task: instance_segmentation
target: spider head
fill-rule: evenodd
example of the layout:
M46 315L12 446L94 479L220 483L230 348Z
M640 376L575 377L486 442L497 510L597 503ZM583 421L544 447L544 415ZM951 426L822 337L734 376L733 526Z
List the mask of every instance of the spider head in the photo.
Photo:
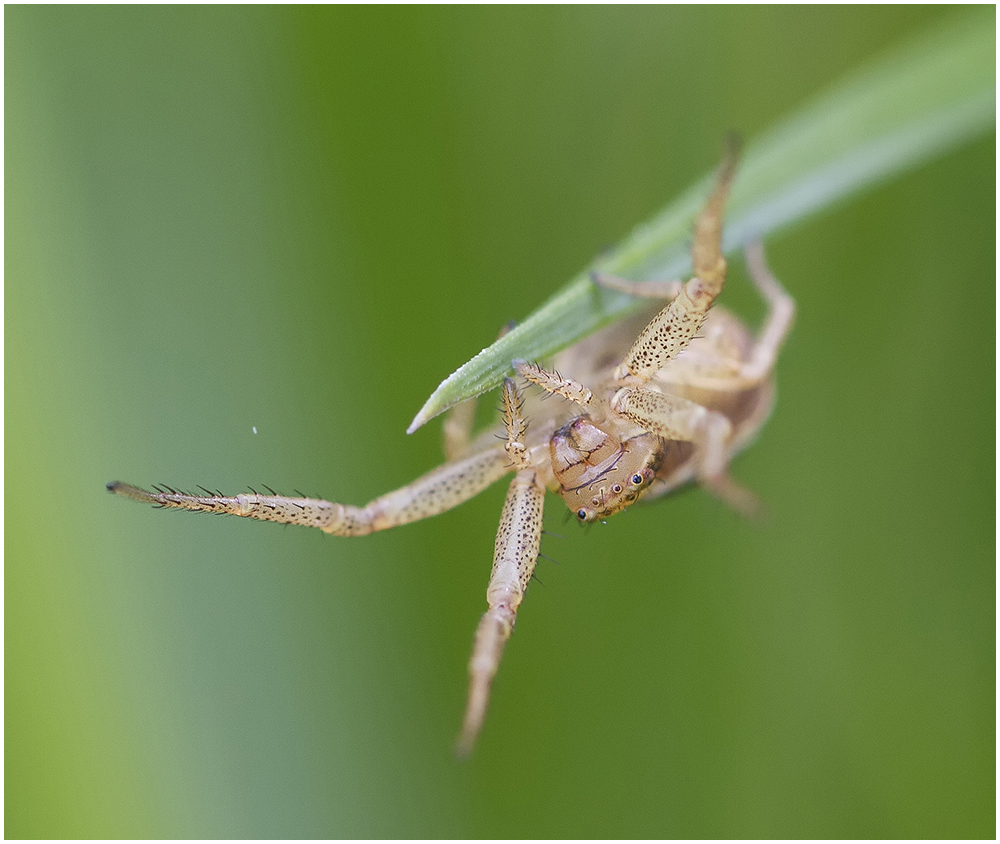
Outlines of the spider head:
M647 489L654 478L662 455L662 440L651 434L642 434L621 440L587 417L580 416L556 431L550 442L553 470L560 485L559 493L580 522L588 523L605 518L631 505Z

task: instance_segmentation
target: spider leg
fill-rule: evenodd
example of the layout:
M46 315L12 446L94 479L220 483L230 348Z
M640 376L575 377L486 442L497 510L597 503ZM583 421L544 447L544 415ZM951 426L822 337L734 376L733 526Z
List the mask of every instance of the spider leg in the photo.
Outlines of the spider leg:
M503 447L497 446L475 453L457 462L444 464L407 485L374 500L362 508L318 499L254 494L230 496L214 495L197 496L174 491L151 492L121 482L107 484L109 491L141 502L186 510L234 515L281 523L317 527L327 533L339 536L358 536L393 527L442 513L473 497L512 469Z
M599 286L618 291L639 298L662 299L672 300L678 296L684 283L676 280L665 281L655 280L641 282L631 281L617 276L599 272L593 272L591 276L592 281Z
M727 148L715 187L695 223L692 247L692 260L695 276L681 286L675 298L651 320L638 337L614 375L617 381L644 384L687 346L701 328L709 309L723 288L726 276L726 262L721 250L722 228L725 202L736 171L738 153L737 144L731 143Z
M477 628L469 669L470 680L468 701L461 732L456 744L456 754L466 756L470 753L484 722L493 680L497 672L506 644L512 633L518 609L534 570L539 552L545 487L538 471L531 467L528 456L522 451L511 449L520 455L520 469L510 484L501 517L495 544L493 568L486 594L488 607ZM517 434L523 434L525 424L520 415L517 393L512 380L507 379L504 386L505 418L509 443L517 441Z
M471 439L477 405L477 398L472 398L450 408L445 417L442 429L443 437L443 449L446 460L452 462L461 458L468 450Z
M795 310L795 302L767 267L762 242L756 241L747 246L745 253L746 265L751 279L768 306L768 313L749 359L741 368L740 377L751 382L760 381L772 371L779 351L792 326Z
M648 431L666 440L682 441L695 443L698 449L697 479L704 486L743 515L754 517L761 515L761 507L753 493L743 488L728 475L732 426L725 415L708 409L688 399L643 388L623 388L616 393L611 402L612 409Z
M616 393L611 402L612 409L639 425L645 430L664 439L697 442L719 439L724 442L731 432L731 424L723 414L711 411L693 401L682 397L644 388L623 388Z
M536 470L529 468L518 472L511 483L505 502L496 539L493 568L487 591L488 611L483 615L476 632L473 651L469 664L470 681L468 702L456 751L462 757L471 751L484 722L492 683L498 669L506 643L512 633L518 609L534 569L540 546L543 504L545 489Z
M530 382L540 387L546 391L582 405L590 404L594 394L579 382L556 373L549 372L538 365L521 360L514 360L512 364L516 372Z
M528 469L531 465L524 441L524 437L527 427L527 423L521 415L521 400L514 382L512 378L505 378L502 391L505 425L507 440L504 448L516 470Z
M477 405L477 398L471 398L451 408L445 417L442 429L443 439L443 449L446 460L453 462L459 460L468 453L472 437ZM514 327L515 322L511 321L500 329L496 339L501 338Z

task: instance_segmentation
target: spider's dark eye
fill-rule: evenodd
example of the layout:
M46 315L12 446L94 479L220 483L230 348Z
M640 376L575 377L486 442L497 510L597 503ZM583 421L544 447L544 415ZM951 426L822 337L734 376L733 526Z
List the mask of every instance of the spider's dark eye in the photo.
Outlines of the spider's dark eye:
M580 509L577 513L578 518L581 520L586 520L587 515L587 511L584 509Z
M622 491L622 487L621 485L617 483L612 486L612 491L616 494L620 494Z
M643 475L637 473L632 476L631 480L633 484L637 485L641 485L643 481Z

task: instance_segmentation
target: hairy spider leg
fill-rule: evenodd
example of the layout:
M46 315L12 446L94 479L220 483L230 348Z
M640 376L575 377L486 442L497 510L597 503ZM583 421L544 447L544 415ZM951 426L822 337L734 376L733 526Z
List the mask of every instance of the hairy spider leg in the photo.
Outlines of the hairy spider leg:
M346 537L360 536L433 516L451 509L471 498L511 471L510 461L503 447L496 446L470 455L457 462L444 464L405 486L373 500L362 508L317 499L251 493L232 496L212 495L199 496L173 490L151 492L119 481L107 484L109 491L138 501L169 508L234 515L279 523L316 527L329 534Z
M456 461L467 455L473 440L473 431L477 406L477 398L473 397L462 402L449 409L445 417L442 429L444 456L450 462ZM504 336L517 324L512 320L501 328L497 336L498 340Z
M573 379L566 378L557 373L549 372L537 364L521 360L515 360L511 363L516 372L530 382L550 393L584 406L591 404L594 397L592 391Z

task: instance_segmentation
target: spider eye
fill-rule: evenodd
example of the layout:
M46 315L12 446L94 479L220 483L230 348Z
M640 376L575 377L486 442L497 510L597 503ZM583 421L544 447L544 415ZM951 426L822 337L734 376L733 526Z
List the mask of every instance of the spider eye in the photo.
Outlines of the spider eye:
M612 491L616 494L620 494L622 491L622 487L621 485L617 483L612 486Z
M643 481L643 475L637 473L632 476L631 480L633 484L637 485L641 485Z

